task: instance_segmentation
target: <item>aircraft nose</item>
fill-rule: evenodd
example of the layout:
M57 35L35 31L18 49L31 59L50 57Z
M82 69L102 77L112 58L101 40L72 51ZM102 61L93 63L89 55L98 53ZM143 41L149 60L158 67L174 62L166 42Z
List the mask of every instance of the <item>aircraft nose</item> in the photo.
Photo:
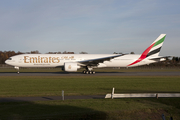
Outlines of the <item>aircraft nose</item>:
M7 65L8 61L8 60L6 60L5 62Z
M11 63L10 62L8 59L4 62L7 64Z

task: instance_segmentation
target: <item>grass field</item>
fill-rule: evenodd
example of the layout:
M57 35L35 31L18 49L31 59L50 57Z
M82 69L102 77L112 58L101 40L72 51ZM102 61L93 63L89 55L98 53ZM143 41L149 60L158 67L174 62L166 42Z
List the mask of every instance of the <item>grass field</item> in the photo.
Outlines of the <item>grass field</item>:
M27 102L1 103L0 114L0 119L4 120L5 119L40 119L45 120L58 119L79 119L83 120L84 119L97 120L101 119L106 120L162 120L162 114L164 114L165 115L167 120L172 116L174 120L179 120L180 118L179 114L180 112L179 98L162 98L158 99L150 98L132 98L134 99L128 98L130 99L101 99L77 100L55 101L47 101Z
M73 100L57 101L53 100L49 101L19 102L6 102L0 103L0 120L9 119L40 119L44 120L65 119L81 119L96 120L100 119L113 120L162 120L162 114L165 115L167 120L172 116L174 120L180 120L180 98L158 98L160 99L152 98L127 98L123 99L99 99L77 100ZM0 97L8 97L31 96L60 96L63 89L65 92L65 96L70 95L104 95L108 93L111 93L112 87L115 87L115 93L135 93L168 92L173 93L180 92L180 77L178 76L132 76L131 77L125 76L24 76L0 76Z
M174 93L176 92L180 92L180 76L168 77L157 76L153 77L144 77L139 76L135 77L135 76L131 77L121 76L87 76L49 76L51 77L45 76L13 76L6 77L8 76L1 76L0 79L0 97L29 96L60 96L63 89L65 91L65 95L105 95L106 93L110 93L113 87L115 87L116 91L114 92L119 93L139 93L164 92L170 92Z

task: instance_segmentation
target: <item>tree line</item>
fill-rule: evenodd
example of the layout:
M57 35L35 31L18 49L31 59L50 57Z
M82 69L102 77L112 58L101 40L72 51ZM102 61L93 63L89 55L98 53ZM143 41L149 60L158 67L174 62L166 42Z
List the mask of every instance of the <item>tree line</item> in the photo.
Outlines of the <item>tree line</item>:
M0 51L0 64L5 64L5 60L6 60L10 57L15 55L24 54L42 54L37 50L35 51L27 52L23 53L25 52L21 52L17 51L19 52L11 51ZM168 59L167 57L166 61L161 62L153 64L149 64L152 66L173 66L171 67L176 66L180 66L180 57L173 57L172 59ZM71 52L66 51L62 52L48 52L45 54L74 54L74 52ZM79 54L89 54L86 52L79 52ZM114 54L121 54L123 53L118 53L114 52ZM134 52L129 53L132 54L134 54Z

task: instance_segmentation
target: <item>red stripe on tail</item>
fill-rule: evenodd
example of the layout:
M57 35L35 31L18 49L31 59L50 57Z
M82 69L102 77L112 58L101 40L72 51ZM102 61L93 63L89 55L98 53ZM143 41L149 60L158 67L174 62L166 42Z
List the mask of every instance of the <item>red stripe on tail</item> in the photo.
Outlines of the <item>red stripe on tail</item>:
M151 49L154 45L156 43L154 43L146 49L142 54L139 59L132 63L127 66L129 66L133 65L141 61L146 58L147 55Z

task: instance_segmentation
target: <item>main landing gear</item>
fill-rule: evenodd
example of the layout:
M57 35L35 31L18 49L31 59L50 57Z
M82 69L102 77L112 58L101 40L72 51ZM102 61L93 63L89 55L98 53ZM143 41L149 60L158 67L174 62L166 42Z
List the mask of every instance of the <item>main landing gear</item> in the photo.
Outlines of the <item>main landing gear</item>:
M95 74L95 71L89 71L85 70L81 73L86 74Z
M86 70L85 70L81 73L86 74L95 74L95 70L94 72L92 67L90 67L86 66Z

